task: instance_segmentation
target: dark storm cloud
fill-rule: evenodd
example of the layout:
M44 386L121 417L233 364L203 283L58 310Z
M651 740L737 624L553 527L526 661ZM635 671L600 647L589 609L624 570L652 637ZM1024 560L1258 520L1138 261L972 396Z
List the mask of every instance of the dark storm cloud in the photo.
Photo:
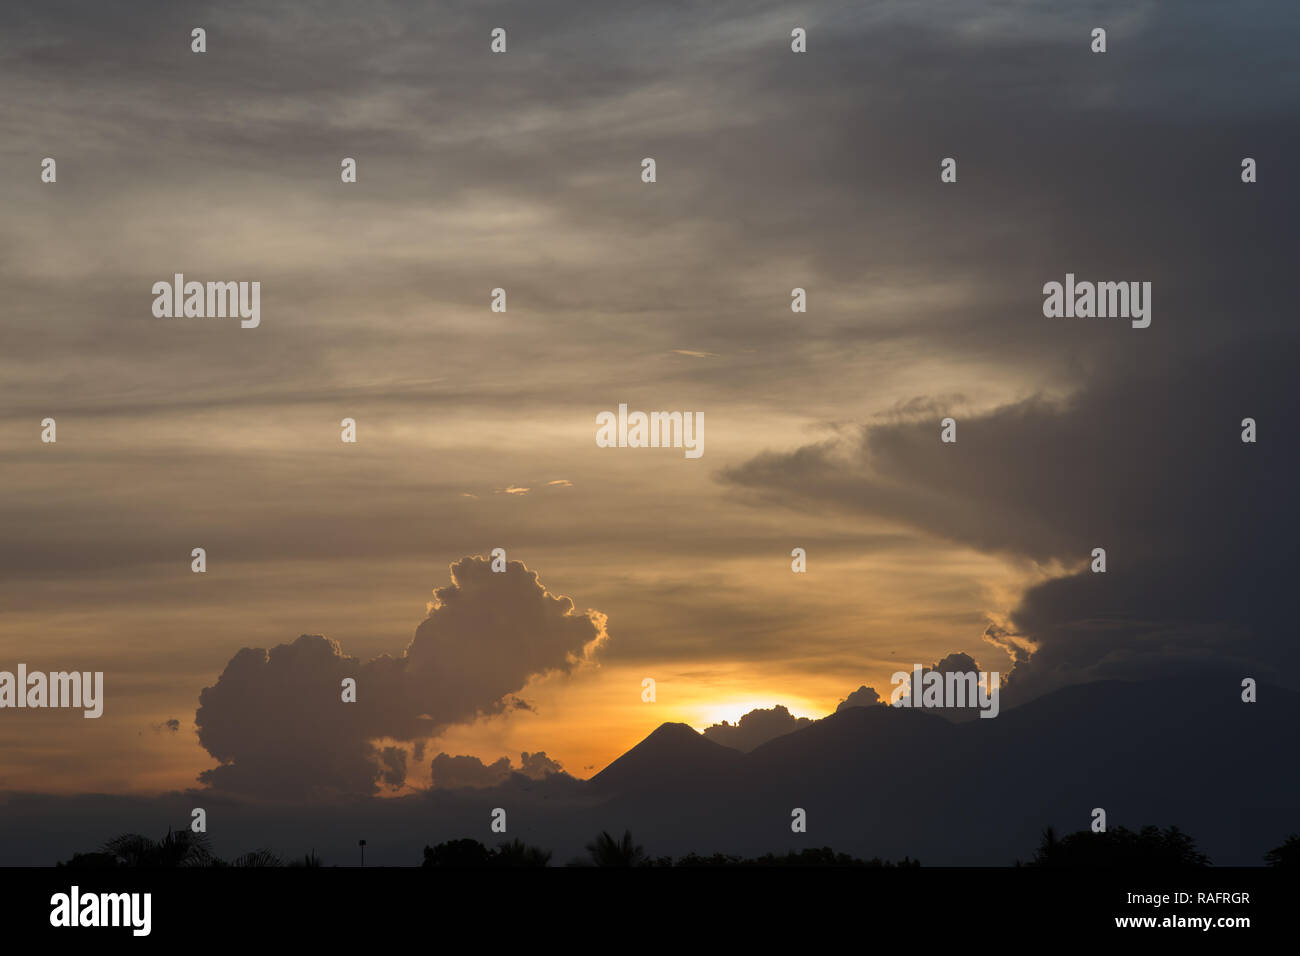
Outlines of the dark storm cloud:
M864 427L858 440L763 456L727 473L726 480L771 500L791 500L848 513L882 515L976 549L1064 564L1071 573L1030 589L1012 614L1012 628L992 628L990 641L1023 651L1025 638L1041 645L1031 659L1017 667L1012 687L1039 690L1064 681L1162 673L1175 666L1215 666L1294 683L1295 646L1290 639L1289 577L1294 570L1300 511L1292 490L1300 457L1285 431L1299 410L1294 393L1295 339L1281 336L1266 346L1221 350L1178 368L1151 366L1143 376L1100 378L1063 406L1031 399L959 422L957 443L941 444L937 421ZM1240 440L1242 418L1258 421L1261 441L1249 445ZM1107 573L1093 574L1088 565L1093 547L1106 549Z
M576 612L570 598L548 594L532 571L513 561L504 573L494 573L483 558L465 558L451 566L452 585L435 590L432 609L401 658L382 656L366 662L343 654L337 642L311 634L272 649L244 648L229 662L216 684L203 690L195 720L201 744L222 763L199 778L216 789L279 798L372 793L378 778L388 787L397 789L406 781L406 749L391 746L378 750L372 741L383 736L409 742L429 738L449 725L508 710L514 694L534 676L574 670L605 640L604 617L599 611ZM356 702L343 703L341 683L348 677L356 681ZM538 769L525 758L524 772Z

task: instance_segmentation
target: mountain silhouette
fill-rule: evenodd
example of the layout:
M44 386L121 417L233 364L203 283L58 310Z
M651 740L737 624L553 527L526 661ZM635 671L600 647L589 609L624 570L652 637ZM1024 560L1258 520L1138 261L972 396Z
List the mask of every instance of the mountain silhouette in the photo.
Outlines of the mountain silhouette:
M1262 686L1258 703L1243 703L1235 680L1172 679L1137 683L1110 681L1068 687L987 719L953 723L929 711L884 707L848 708L745 753L715 746L682 724L665 724L589 782L606 800L593 810L601 826L633 829L654 853L710 852L757 853L828 844L862 856L919 857L929 865L1005 865L1030 856L1045 825L1067 832L1088 828L1098 807L1112 826L1177 825L1196 834L1216 864L1259 865L1262 850L1277 843L1300 820L1300 770L1284 744L1300 721L1300 694ZM793 833L790 824L795 807L807 814L807 834Z
M720 784L738 771L744 762L742 753L709 740L685 723L664 723L638 744L611 763L590 779L589 785L596 793L647 792L667 789L693 781L698 784L709 782Z
M215 852L227 858L252 846L273 845L287 852L314 846L327 860L355 860L358 819L364 819L368 862L410 865L413 845L435 847L450 840L518 840L553 852L553 862L586 858L593 834L632 835L649 858L723 854L755 858L826 847L862 859L920 859L924 865L1006 865L1033 860L1047 826L1062 836L1091 830L1095 808L1104 810L1109 831L1175 827L1196 837L1197 848L1217 866L1261 866L1266 853L1300 830L1300 771L1291 742L1300 723L1300 694L1263 684L1256 703L1242 703L1237 675L1210 680L1183 678L1131 683L1110 681L1067 687L1015 707L1004 706L997 718L953 722L934 712L881 706L847 708L745 753L714 743L684 724L665 723L586 782L560 773L536 780L517 775L493 788L440 790L364 804L276 805L235 801L226 806ZM102 844L106 834L189 817L195 795L178 793L149 798L78 796L9 797L0 816L0 849L8 860L45 864ZM508 809L509 833L501 837L487 829L494 808ZM795 809L806 814L806 833L790 829Z

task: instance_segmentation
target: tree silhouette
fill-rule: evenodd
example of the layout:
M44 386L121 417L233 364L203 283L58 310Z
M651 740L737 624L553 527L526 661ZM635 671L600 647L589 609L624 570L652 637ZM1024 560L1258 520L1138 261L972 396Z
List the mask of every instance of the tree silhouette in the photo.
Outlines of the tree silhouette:
M500 844L492 859L492 865L499 866L525 866L529 867L538 866L547 866L552 855L551 851L527 845L520 840L516 839Z
M282 867L287 864L278 854L267 848L261 848L241 855L228 862L212 854L206 835L195 833L187 829L169 830L165 837L158 841L133 833L119 835L106 843L100 852L75 853L67 862L57 862L56 867L79 868L140 868L209 867L215 868ZM313 852L287 865L298 867L321 867L321 859Z
M479 841L467 838L443 842L433 847L425 846L424 851L423 867L442 867L469 868L486 867L489 863L491 851Z
M502 843L495 852L476 840L467 838L441 843L433 847L425 846L423 867L475 868L492 867L546 866L551 858L551 851L528 845L517 839Z
M1174 825L1163 831L1157 826L1146 826L1135 832L1121 826L1097 833L1086 830L1075 832L1058 839L1050 826L1044 830L1041 843L1029 865L1043 867L1086 867L1173 868L1205 867L1211 864L1209 858L1197 850L1195 840Z
M280 867L284 866L283 860L269 849L261 848L238 856L228 864L232 867Z
M896 867L900 868L919 867L921 862L905 857L896 863L876 857L869 860L855 857L826 847L811 848L779 854L769 853L753 859L719 853L707 857L692 853L678 859L675 864L661 862L656 865L675 865L680 867L791 866L811 866Z
M199 867L212 865L215 861L205 835L195 833L187 829L175 830L169 829L165 837L158 842L137 834L123 834L110 840L104 845L102 853L110 856L121 866L147 868Z
M621 840L617 840L604 830L593 842L587 844L586 848L595 866L641 866L646 859L644 847L634 844L630 830L626 830Z
M59 861L55 863L56 868L97 869L108 868L121 868L123 865L115 855L108 852L99 851L87 853L76 853L67 861Z
M1294 834L1289 835L1282 844L1268 851L1263 858L1269 867L1300 867L1300 835Z

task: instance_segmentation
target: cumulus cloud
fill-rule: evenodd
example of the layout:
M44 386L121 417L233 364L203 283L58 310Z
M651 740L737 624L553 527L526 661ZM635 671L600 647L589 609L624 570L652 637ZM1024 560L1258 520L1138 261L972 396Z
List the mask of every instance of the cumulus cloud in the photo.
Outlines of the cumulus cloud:
M559 762L548 757L543 750L532 754L525 752L521 753L521 762L520 773L532 779L540 779L551 774L563 772L563 768Z
M812 724L813 719L793 716L783 704L766 709L755 709L743 715L735 725L726 721L704 728L703 735L714 742L739 750L747 752L770 740Z
M961 652L953 652L938 661L921 667L921 680L930 672L941 674L961 674L980 673L981 665L969 655ZM956 721L962 721L979 718L979 711L973 702L968 701L963 707L938 706L926 708ZM913 672L909 670L906 686L911 684ZM1000 673L998 689L1000 694L1002 677Z
M507 780L511 771L510 759L504 756L491 764L484 764L478 757L466 755L450 755L444 752L433 758L431 767L432 785L438 789L481 788L491 787Z
M592 610L577 612L571 599L547 593L534 572L512 560L504 573L493 573L486 558L469 556L451 565L451 586L436 589L428 615L401 657L380 656L367 662L344 654L338 642L312 634L268 650L244 647L231 660L214 686L203 689L196 717L200 742L221 764L200 774L201 781L215 788L272 797L374 793L379 785L400 789L406 778L406 749L392 745L380 751L373 742L379 737L412 743L414 749L449 726L518 708L522 701L515 696L532 678L555 672L569 673L589 659L606 639L605 614ZM356 680L356 702L341 700L343 678Z
M961 652L955 652L947 655L940 660L921 667L921 677L930 672L942 674L953 673L966 674L982 670L980 664L969 655ZM879 694L874 688L863 685L851 693L837 705L835 713L854 707L887 706L889 701L881 698ZM961 721L978 717L978 711L971 705L961 708L929 707L956 721ZM896 673L906 673L908 679L901 685L905 688L910 685L914 673L910 668L905 671L900 671Z
M559 762L552 760L543 752L521 754L519 767L513 767L509 758L504 756L490 764L485 764L479 757L464 755L451 756L444 752L437 755L432 762L431 773L433 786L438 789L483 788L497 786L509 780L514 773L535 780L540 780L550 775L564 772Z
M873 688L863 685L851 693L844 699L840 701L836 708L836 713L848 708L872 706L882 703L880 696Z

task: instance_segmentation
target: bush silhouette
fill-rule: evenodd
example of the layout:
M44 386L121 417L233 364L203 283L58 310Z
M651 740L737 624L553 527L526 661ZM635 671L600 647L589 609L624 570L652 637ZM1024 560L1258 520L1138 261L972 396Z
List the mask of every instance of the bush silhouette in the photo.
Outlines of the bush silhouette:
M466 838L441 843L433 847L425 846L423 867L441 867L474 868L487 866L491 852L488 848L478 841Z
M1042 841L1030 865L1044 867L1118 867L1144 869L1204 867L1210 865L1209 858L1197 850L1195 840L1174 825L1163 831L1157 826L1145 826L1136 832L1120 826L1097 833L1086 830L1075 832L1058 839L1050 826L1044 831Z
M476 840L467 838L441 843L433 847L425 846L423 867L472 868L534 866L547 866L552 852L528 845L517 839L502 843L497 850L493 850Z

